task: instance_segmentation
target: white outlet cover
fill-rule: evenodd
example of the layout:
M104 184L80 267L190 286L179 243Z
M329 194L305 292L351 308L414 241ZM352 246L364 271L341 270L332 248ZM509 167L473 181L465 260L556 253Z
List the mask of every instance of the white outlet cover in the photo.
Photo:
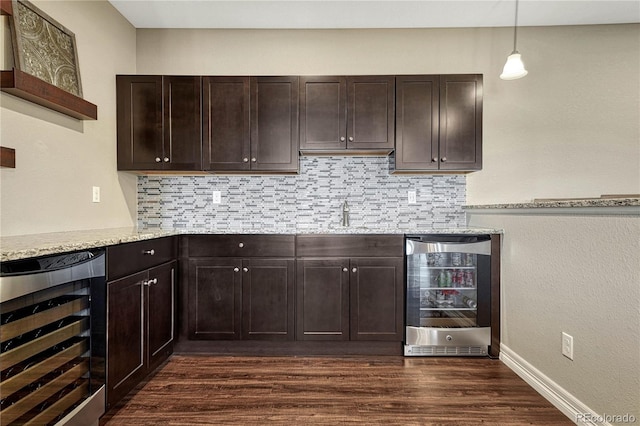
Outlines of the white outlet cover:
M100 201L100 187L98 186L93 186L92 189L92 202L97 203L101 202Z
M573 337L570 335L564 332L562 332L562 353L563 355L571 360L573 360Z
M408 191L408 204L416 204L417 200L417 196L416 191Z
M216 204L220 204L221 202L221 191L213 191L212 194L212 203Z

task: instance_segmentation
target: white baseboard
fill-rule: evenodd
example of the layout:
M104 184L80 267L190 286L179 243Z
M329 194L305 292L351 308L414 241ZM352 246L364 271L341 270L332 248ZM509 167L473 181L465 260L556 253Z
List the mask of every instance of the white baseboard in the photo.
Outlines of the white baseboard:
M500 347L501 350L499 359L539 393L550 402L577 425L600 426L612 426L604 417L596 413L571 394L502 343Z

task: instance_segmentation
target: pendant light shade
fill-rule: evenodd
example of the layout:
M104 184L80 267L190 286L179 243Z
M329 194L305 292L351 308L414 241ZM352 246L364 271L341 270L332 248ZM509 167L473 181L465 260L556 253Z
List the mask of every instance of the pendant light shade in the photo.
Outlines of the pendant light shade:
M515 12L514 35L514 47L512 53L509 55L505 64L500 78L504 80L512 80L521 78L527 75L528 71L526 70L520 54L517 50L517 30L518 8L518 0L516 0Z
M522 63L521 55L516 51L509 55L505 64L500 78L504 80L512 80L524 77L529 73L525 68L523 61Z

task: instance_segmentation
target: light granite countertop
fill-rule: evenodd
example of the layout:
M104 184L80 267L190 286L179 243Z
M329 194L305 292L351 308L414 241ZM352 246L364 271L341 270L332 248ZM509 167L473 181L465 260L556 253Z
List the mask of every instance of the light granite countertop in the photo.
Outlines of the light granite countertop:
M617 207L625 207L640 206L640 198L588 198L584 199L562 199L543 201L534 201L526 203L497 204L481 205L469 205L462 207L467 210L478 209L525 209L548 208L581 208L602 207L606 208Z
M473 228L444 228L422 229L404 229L385 227L370 228L358 227L340 227L321 229L315 228L293 227L262 228L256 227L211 229L207 228L183 229L168 229L152 228L142 229L129 227L50 233L16 236L0 237L0 262L101 247L174 235L197 234L488 234L503 233L501 229Z

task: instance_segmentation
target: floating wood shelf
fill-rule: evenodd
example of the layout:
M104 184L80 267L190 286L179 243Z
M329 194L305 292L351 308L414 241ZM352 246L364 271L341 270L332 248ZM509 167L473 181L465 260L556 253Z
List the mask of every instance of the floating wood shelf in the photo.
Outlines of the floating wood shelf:
M11 148L3 147L0 146L0 167L15 168L15 149Z
M14 69L7 71L1 71L0 86L0 90L49 108L80 120L97 120L97 106L83 99L42 80L19 70Z
M83 99L29 74L16 69L1 71L0 86L0 90L4 91L18 97L22 98L80 120L97 120L97 106ZM0 0L0 14L9 16L13 15L12 0Z

